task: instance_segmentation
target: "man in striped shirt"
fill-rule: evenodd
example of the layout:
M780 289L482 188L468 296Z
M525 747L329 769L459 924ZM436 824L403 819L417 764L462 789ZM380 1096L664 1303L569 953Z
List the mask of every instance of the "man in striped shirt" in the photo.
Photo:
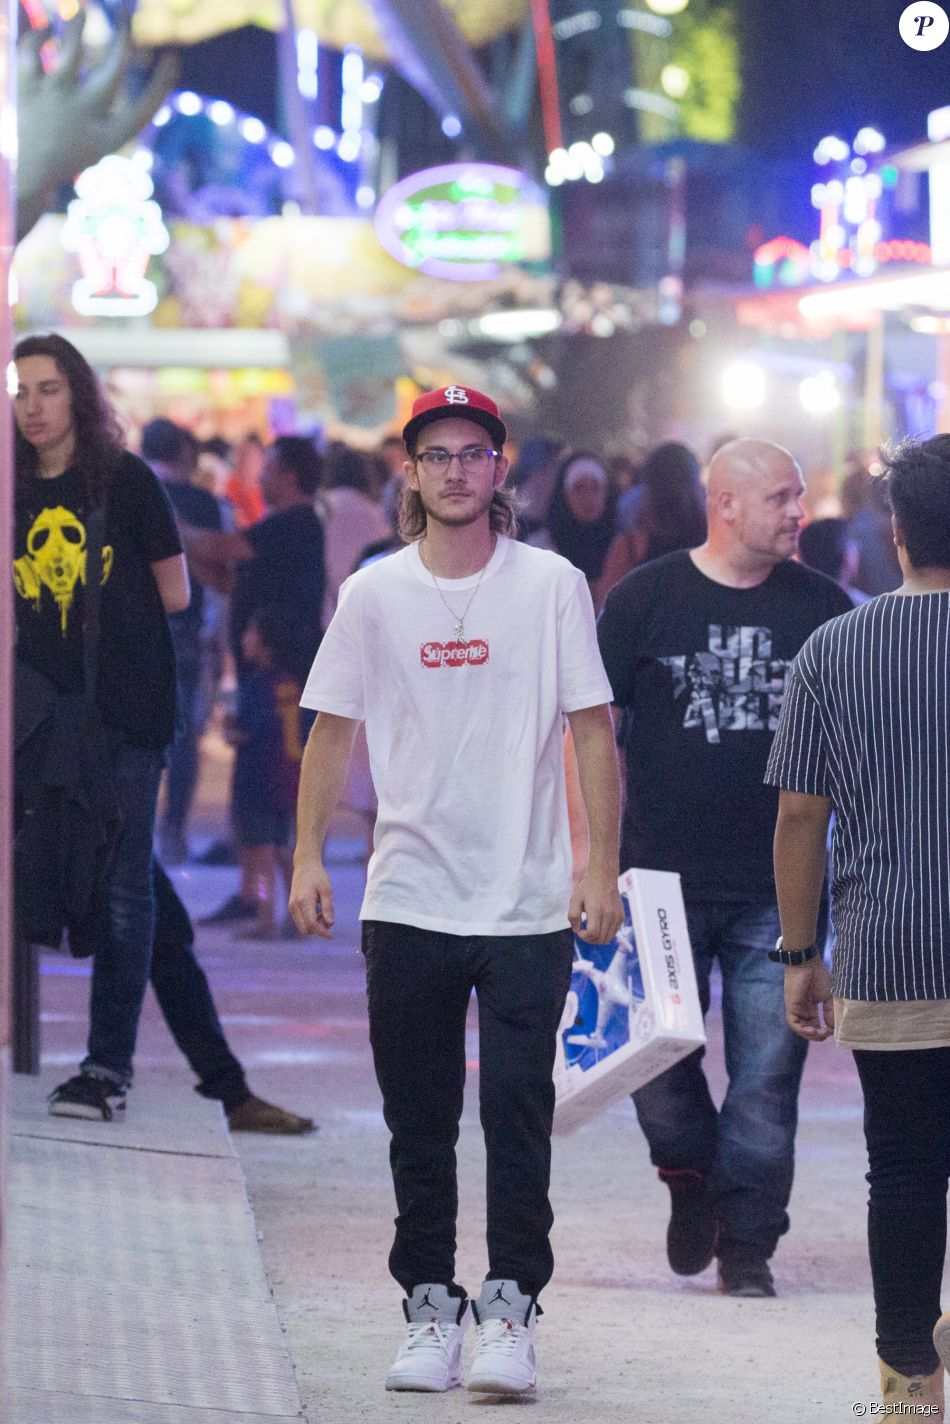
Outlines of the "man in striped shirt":
M877 1344L885 1405L932 1405L935 1417L943 1418L943 1363L950 1369L950 1312L940 1317L940 1289L946 1249L946 1201L950 1167L950 434L922 442L908 439L887 460L886 477L903 582L895 594L885 594L820 628L808 639L794 665L765 780L781 790L774 849L788 1025L806 1041L820 1041L832 1035L854 1053L863 1092L869 1165L869 1242L877 1322ZM814 940L828 823L834 811L832 911L837 937L832 976Z

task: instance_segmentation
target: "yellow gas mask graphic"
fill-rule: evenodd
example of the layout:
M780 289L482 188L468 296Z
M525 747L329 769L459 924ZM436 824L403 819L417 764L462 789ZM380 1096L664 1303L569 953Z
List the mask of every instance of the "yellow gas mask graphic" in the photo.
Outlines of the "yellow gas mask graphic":
M69 510L61 506L42 510L27 534L27 553L14 561L14 581L17 592L22 598L33 600L39 613L43 587L50 591L59 609L61 631L65 637L77 582L86 583L86 526ZM104 544L102 551L102 584L109 578L113 564L113 548Z

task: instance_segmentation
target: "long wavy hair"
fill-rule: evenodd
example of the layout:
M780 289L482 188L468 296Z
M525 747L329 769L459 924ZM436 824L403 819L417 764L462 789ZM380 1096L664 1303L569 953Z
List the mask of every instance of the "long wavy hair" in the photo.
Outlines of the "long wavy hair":
M51 358L69 385L75 446L73 466L79 473L87 503L91 507L101 502L117 469L123 453L122 432L117 416L107 401L93 369L74 345L56 333L27 336L16 344L13 355L14 361L33 356L46 356ZM15 479L17 496L22 496L31 478L38 473L39 462L36 448L15 428Z

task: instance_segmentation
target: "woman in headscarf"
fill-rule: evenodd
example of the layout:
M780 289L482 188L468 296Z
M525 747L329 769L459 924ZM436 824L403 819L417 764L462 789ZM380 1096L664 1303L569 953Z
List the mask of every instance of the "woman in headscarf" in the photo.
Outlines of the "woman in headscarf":
M530 536L526 542L560 553L585 574L598 612L606 592L603 576L607 554L614 536L616 498L603 464L598 457L587 451L574 450L565 455L558 467L545 527Z

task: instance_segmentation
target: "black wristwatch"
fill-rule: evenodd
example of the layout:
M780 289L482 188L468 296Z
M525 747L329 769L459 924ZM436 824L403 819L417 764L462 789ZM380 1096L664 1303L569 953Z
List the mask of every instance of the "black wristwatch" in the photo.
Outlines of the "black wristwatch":
M780 935L774 949L768 952L768 958L772 961L788 966L800 966L818 957L820 952L817 944L813 943L806 948L799 950L786 950L783 946L783 940Z

